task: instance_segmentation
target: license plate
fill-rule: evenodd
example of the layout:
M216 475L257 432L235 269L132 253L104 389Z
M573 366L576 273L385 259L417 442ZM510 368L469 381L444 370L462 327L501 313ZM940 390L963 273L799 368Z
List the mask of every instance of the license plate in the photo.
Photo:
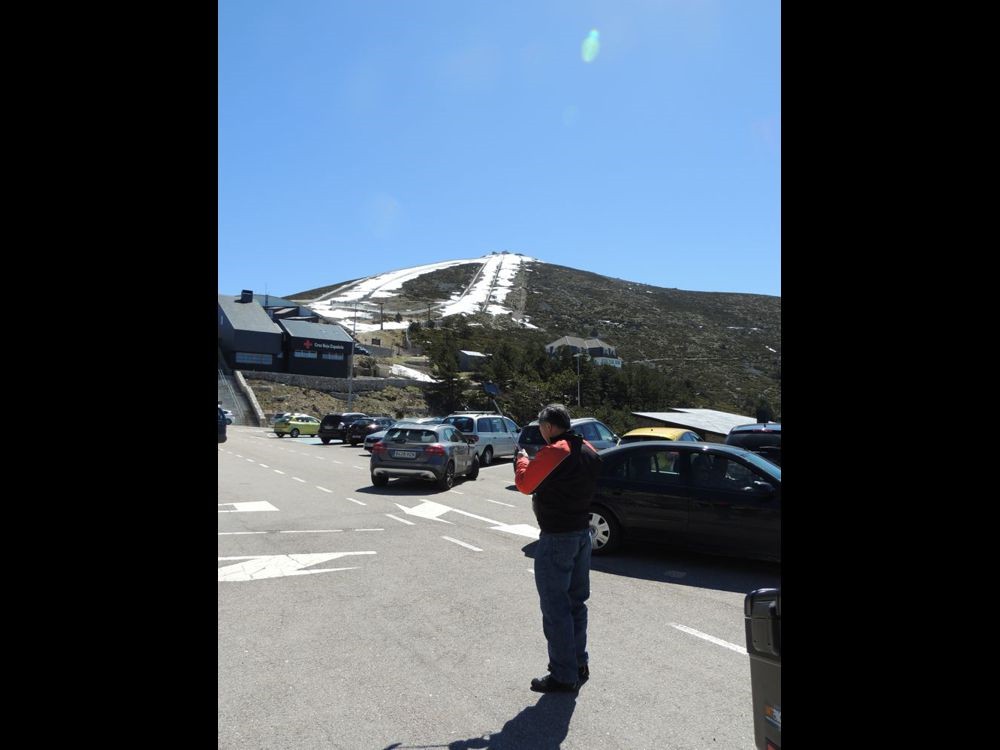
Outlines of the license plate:
M393 452L393 456L396 458L415 458L417 454L413 451L404 451L398 450Z

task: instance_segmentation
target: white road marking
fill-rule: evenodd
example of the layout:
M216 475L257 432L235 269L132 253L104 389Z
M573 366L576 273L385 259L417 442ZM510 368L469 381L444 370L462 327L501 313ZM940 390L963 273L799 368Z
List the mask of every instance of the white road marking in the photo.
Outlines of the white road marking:
M342 462L334 460L334 464L335 463L339 465L342 465Z
M383 528L356 528L358 529L354 529L354 531L376 531L380 532L386 530Z
M398 503L395 503L398 508L408 515L412 515L453 525L453 523L437 517L452 508L427 500L421 500L422 504L411 509L404 506Z
M332 491L324 487L320 486L316 486L316 488L322 491L333 494L332 493Z
M395 520L403 523L409 525L415 525L415 523L398 517L394 515L386 513L386 516Z
M249 462L255 462L254 459L250 458L246 458L245 460Z
M458 495L463 495L466 494L462 492L454 489L453 490L452 488L451 493Z
M275 469L273 471L276 473L284 475L285 473L285 472Z
M513 508L518 506L516 506L511 504L505 503L498 501L488 499L485 501L500 505Z
M265 534L270 532L264 531L244 531L240 532L219 532L218 535L237 535L260 534Z
M302 483L306 483L306 481L297 477L293 476L293 480L298 481Z
M504 532L533 539L539 539L540 534L540 530L528 524L517 524L511 525L502 524L491 527L491 530L503 531Z
M361 470L365 470L366 467L359 466L355 465L352 465L352 469L353 468Z
M243 502L219 504L219 513L234 512L250 512L273 511L280 510L266 501L253 501L251 502ZM227 510L220 509L224 506L233 506Z
M218 582L245 581L348 570L357 568L330 568L310 570L303 570L303 568L324 563L332 560L351 555L375 555L375 551L364 551L360 552L348 552L284 555L244 556L218 557L219 561L242 560L248 561L218 568Z
M501 522L474 514L469 512L458 509L452 508L449 509L457 513L489 523L496 525L501 523Z
M244 457L240 454L233 454L237 457L242 458Z
M318 530L279 530L278 533L338 533L344 531L341 529L322 529Z
M368 505L367 504L361 501L348 497L344 499L346 499L357 504L364 506Z
M258 464L263 468L270 468L270 466L262 463Z
M670 623L671 626L677 629L713 643L741 654L748 655L745 648L704 633L689 627L675 623Z
M479 552L483 551L482 549L475 547L471 545L447 536L442 536L442 538L449 541L471 550Z
M535 539L539 538L540 530L528 524L507 524L475 514L421 498L421 504L412 508L408 508L398 503L395 504L407 514L450 524L454 523L439 517L444 514L451 511L491 524L491 530L495 530Z

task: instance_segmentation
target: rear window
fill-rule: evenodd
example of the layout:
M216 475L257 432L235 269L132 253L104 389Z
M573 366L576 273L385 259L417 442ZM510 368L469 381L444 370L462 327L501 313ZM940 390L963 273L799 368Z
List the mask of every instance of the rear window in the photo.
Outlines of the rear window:
M756 451L765 446L775 446L780 447L781 443L781 433L759 432L761 433L734 433L729 435L726 440L726 444L744 448L752 451Z
M539 427L536 425L530 425L523 428L518 439L518 443L521 445L543 445L545 441L541 436Z
M390 428L382 442L402 442L425 443L434 443L439 441L438 434L434 431L415 428Z

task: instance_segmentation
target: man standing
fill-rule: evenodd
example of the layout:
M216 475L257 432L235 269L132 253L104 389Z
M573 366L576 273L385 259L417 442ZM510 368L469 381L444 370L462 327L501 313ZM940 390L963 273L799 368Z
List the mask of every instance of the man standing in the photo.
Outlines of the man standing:
M548 675L531 680L531 690L538 692L575 692L589 677L587 645L587 608L585 603L590 593L589 575L591 555L590 516L589 507L600 469L600 458L591 444L571 430L570 414L563 404L549 404L538 414L539 430L546 443L531 462L522 448L517 453L514 484L521 493L533 495L532 506L541 532L534 559L534 569L549 657Z

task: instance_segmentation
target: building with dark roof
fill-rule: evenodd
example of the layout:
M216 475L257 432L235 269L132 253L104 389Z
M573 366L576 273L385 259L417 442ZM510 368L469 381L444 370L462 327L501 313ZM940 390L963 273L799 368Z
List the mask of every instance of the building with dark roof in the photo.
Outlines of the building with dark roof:
M233 369L248 370L285 371L283 349L284 332L271 319L261 305L255 301L251 292L244 292L240 297L218 294L218 332L219 346L228 365Z
M549 355L556 355L561 348L568 347L575 353L587 353L595 364L608 365L621 368L622 360L618 358L615 348L599 339L594 338L588 339L572 336L564 336L544 346Z
M284 350L287 372L310 375L318 375L330 377L348 377L350 364L353 360L355 342L345 329L336 324L322 324L298 320L284 319L277 322L285 332Z

